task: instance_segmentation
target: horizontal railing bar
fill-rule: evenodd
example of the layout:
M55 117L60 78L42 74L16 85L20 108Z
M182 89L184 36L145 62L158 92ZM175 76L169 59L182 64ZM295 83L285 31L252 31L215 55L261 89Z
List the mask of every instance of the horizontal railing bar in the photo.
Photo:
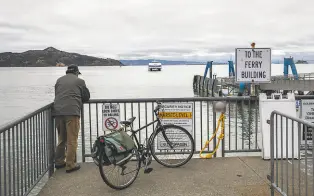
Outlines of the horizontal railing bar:
M139 98L121 99L92 99L87 102L88 103L98 103L123 102L131 102L135 103L142 102L153 102L158 101L162 102L181 101L234 101L253 100L258 100L258 97L254 96L244 96L238 97L196 97L174 98L143 98L137 99ZM24 121L38 113L39 113L49 108L54 104L50 103L45 106L20 118L1 126L0 129L0 133L4 132L3 131L11 128L20 122ZM314 95L295 95L295 99L297 100L302 99L314 99Z
M263 150L259 149L246 149L248 150L244 149L240 149L242 150L225 150L225 153L236 153L240 152L238 153L245 152L260 152Z
M261 152L261 149L252 149L250 150L225 150L225 153L234 153L249 152ZM84 157L92 157L92 154L85 154ZM213 153L213 151L202 151L202 153ZM196 154L200 153L200 151L194 151L194 154ZM157 152L156 154L158 154Z
M49 103L51 104L48 104L28 114L18 119L12 121L6 124L1 126L0 129L0 133L1 133L7 130L24 121L27 120L37 114L51 108L53 104L54 103Z
M92 157L92 154L85 154L84 157ZM213 151L202 151L202 153L213 153ZM201 152L199 151L194 151L194 154L198 154ZM157 155L161 153L156 153L156 155ZM170 152L169 154L171 154ZM179 153L179 152L178 151L178 153ZM174 152L174 154L175 154L175 153Z
M243 101L250 100L255 101L260 99L256 96L232 96L228 97L193 97L173 98L139 98L119 99L91 99L86 103L112 103L112 102L116 103L121 102L119 103L124 103L129 102L127 103L152 102L158 101L163 102L182 101ZM297 100L304 99L314 99L314 95L295 95L295 99ZM285 98L288 96L283 96L281 97ZM267 97L270 98L270 96Z
M132 103L141 102L154 102L158 100L158 101L162 102L181 101L231 101L252 100L258 100L258 97L254 96L245 96L237 97L239 96L235 97L197 97L175 98L143 98L137 99L139 98L121 99L92 99L87 102L88 103L100 103L121 102L134 102ZM38 113L43 111L49 108L54 104L50 103L45 106L20 118L1 126L0 129L0 133L4 132L3 131L11 128L20 122L24 121ZM304 99L314 99L314 95L295 95L295 99L297 100Z
M163 102L182 101L232 101L251 100L258 100L258 97L242 96L240 97L194 97L174 98L140 98L120 99L91 99L86 103L119 103L117 102L124 103L128 103L149 102L153 102L158 101Z
M301 123L310 127L314 128L314 124L299 118L288 115L284 113L280 112L276 110L274 110L273 112L272 110L270 117L271 115L271 119L273 118L275 114L285 117L296 122Z

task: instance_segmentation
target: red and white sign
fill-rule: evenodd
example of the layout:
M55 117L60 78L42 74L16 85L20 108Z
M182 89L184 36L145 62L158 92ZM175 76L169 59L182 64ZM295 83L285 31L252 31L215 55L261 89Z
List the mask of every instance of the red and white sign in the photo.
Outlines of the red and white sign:
M120 105L115 103L105 103L102 108L103 124L103 131L108 131L117 130L121 127L119 126L120 118Z
M106 128L106 129L113 130L111 129L116 129L118 126L118 122L116 118L110 117L106 119L104 125Z

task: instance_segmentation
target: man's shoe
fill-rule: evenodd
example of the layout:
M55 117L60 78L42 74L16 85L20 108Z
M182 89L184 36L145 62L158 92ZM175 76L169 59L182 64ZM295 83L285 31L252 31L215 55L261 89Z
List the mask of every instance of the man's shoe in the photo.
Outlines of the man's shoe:
M68 173L79 170L80 169L80 165L76 165L74 168L67 170L66 169L66 173Z
M61 165L55 165L55 168L58 169L64 168L66 165L66 163L65 163Z

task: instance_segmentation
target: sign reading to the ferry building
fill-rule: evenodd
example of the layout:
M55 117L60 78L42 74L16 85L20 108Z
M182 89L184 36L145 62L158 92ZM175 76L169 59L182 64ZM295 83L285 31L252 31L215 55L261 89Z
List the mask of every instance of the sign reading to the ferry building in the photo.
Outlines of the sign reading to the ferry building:
M270 83L271 81L271 49L269 48L236 48L235 54L236 58L236 82L238 83L242 82L247 83Z

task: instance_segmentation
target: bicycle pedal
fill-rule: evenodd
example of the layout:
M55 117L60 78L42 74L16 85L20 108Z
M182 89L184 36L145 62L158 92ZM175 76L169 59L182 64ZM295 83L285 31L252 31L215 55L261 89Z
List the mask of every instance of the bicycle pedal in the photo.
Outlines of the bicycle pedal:
M144 173L147 174L151 172L152 170L153 172L153 168L148 168L144 170Z

